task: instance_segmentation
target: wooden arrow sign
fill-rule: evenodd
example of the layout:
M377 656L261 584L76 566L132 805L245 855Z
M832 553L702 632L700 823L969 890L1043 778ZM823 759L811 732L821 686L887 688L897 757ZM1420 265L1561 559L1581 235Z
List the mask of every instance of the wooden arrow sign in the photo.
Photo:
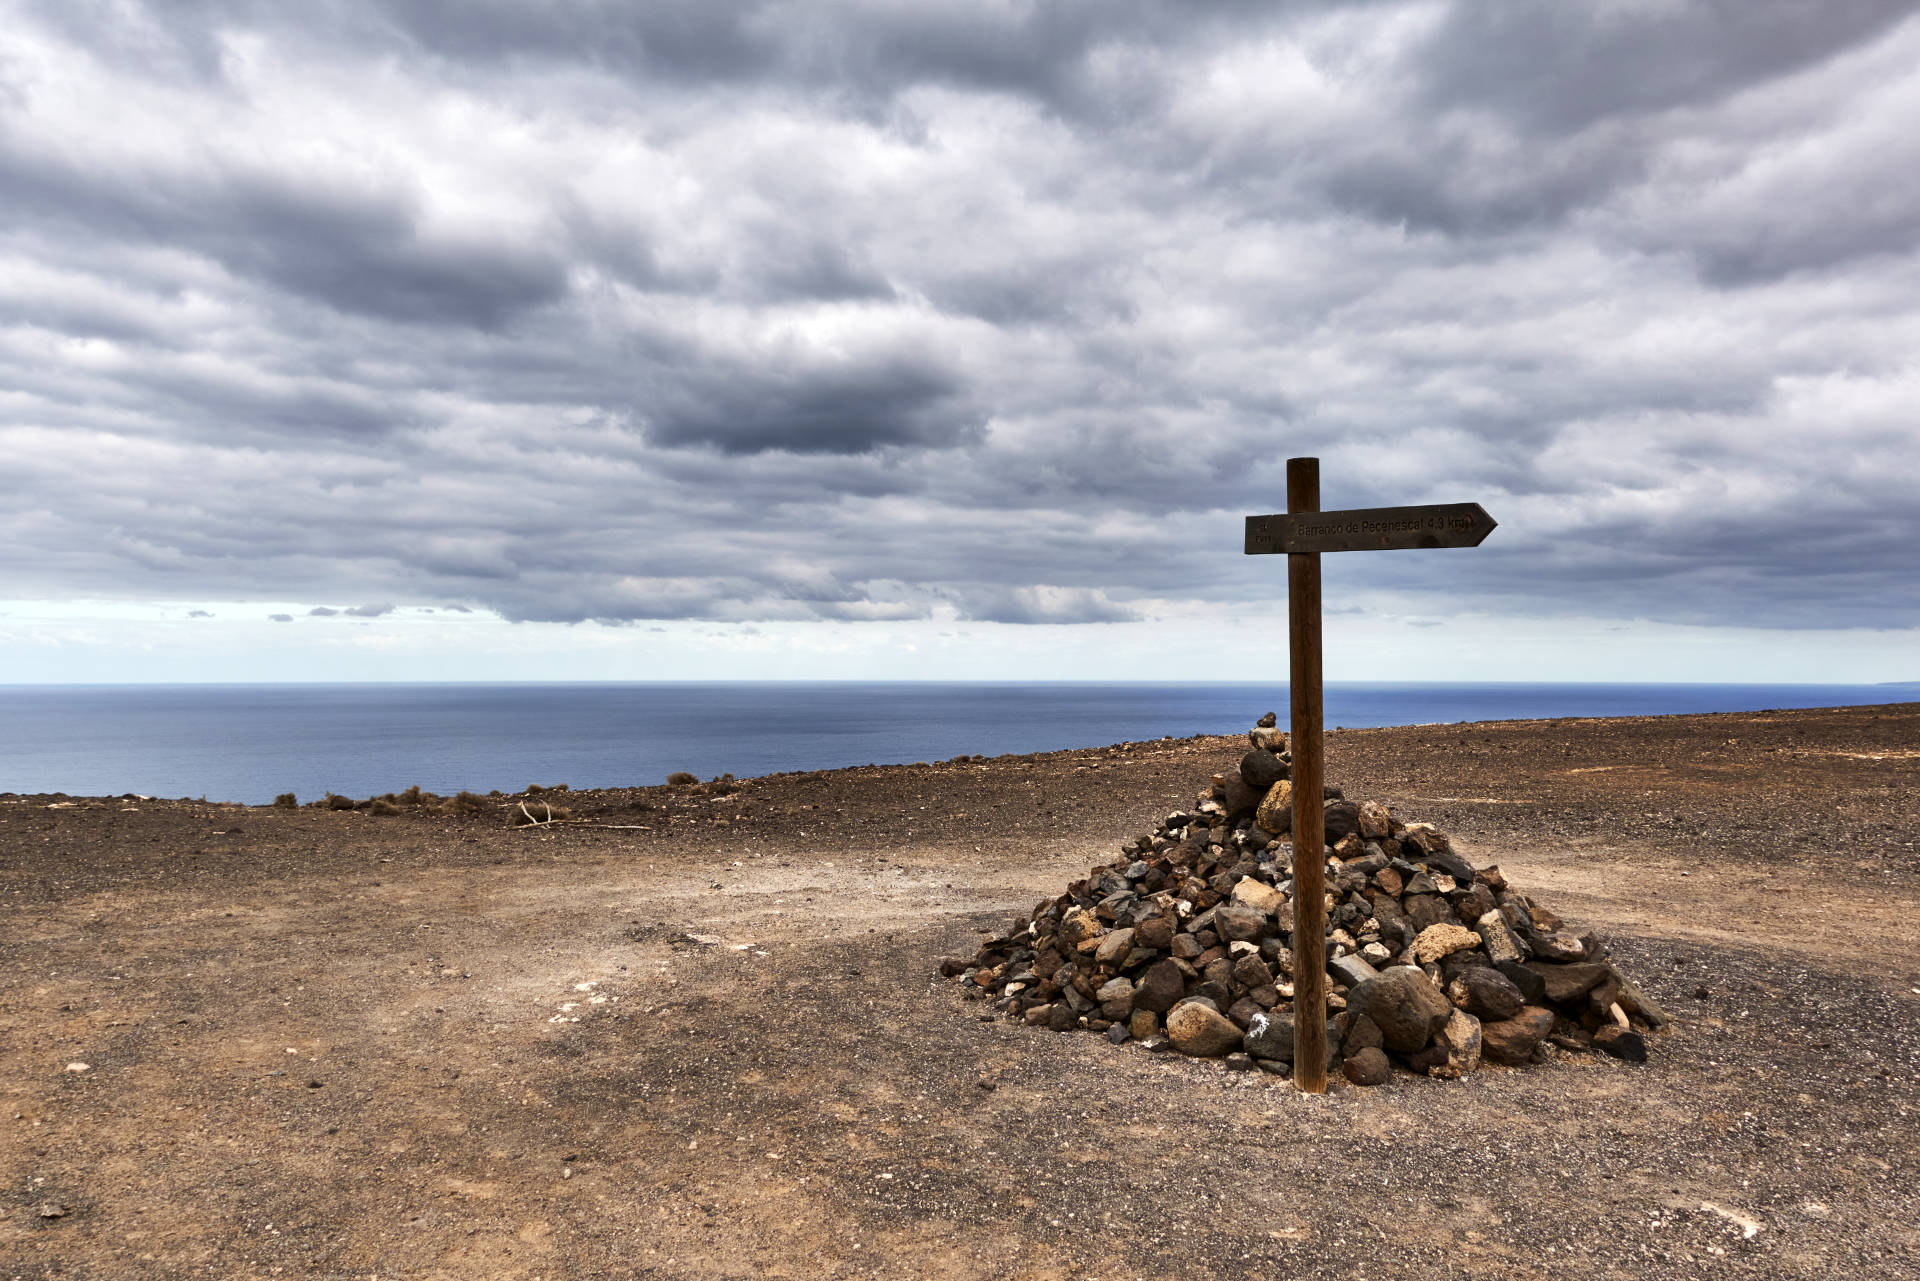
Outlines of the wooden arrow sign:
M1478 503L1432 505L1249 516L1245 524L1245 554L1285 554L1465 547L1478 546L1497 524Z
M1317 458L1294 458L1287 461L1288 514L1246 517L1246 554L1288 554L1291 731L1293 747L1291 832L1294 914L1291 942L1294 958L1295 1082L1303 1093L1324 1093L1327 1081L1325 841L1320 552L1476 546L1495 528L1495 521L1476 503L1321 512Z

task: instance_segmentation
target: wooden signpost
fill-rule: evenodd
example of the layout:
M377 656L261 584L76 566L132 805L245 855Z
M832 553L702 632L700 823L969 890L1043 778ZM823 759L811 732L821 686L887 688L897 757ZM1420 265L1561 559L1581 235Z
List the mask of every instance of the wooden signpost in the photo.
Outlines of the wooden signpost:
M1495 528L1495 521L1476 503L1321 512L1318 458L1292 458L1287 463L1287 514L1247 517L1245 553L1288 555L1293 816L1293 842L1295 1082L1302 1093L1324 1093L1326 1086L1326 935L1320 553L1327 552L1476 546Z

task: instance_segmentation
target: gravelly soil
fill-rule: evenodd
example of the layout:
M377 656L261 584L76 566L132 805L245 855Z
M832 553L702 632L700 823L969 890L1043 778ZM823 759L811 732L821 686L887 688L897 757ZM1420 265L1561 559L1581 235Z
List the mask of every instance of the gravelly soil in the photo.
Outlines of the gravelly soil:
M1180 805L1241 750L1226 738L753 780L729 797L666 787L565 798L602 826L508 831L499 812L464 820L148 801L0 798L0 1277L1459 1277L1920 1277L1920 705L1829 712L1420 727L1331 734L1330 778L1454 830L1463 849L1575 920L1609 932L1621 960L1681 1021L1644 1066L1587 1058L1303 1098L1280 1082L979 1018L932 970Z

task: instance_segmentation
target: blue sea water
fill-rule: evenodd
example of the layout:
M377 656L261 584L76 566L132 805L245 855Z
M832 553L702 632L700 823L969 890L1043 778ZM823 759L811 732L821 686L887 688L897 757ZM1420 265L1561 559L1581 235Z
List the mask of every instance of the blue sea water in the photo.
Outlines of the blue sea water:
M362 797L418 785L442 793L565 782L576 788L657 784L675 769L710 777L1047 750L1242 730L1266 710L1288 715L1285 684L664 683L660 684L552 684L0 686L0 792L183 796L261 804L288 790L304 801L331 791ZM1912 686L1339 683L1326 687L1325 720L1328 727L1749 710L1890 703L1917 697Z

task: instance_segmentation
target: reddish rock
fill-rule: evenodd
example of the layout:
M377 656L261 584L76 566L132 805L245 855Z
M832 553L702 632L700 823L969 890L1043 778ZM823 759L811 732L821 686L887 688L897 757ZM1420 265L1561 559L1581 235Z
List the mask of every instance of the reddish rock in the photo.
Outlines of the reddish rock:
M1171 1009L1185 995L1185 979L1177 964L1170 959L1164 959L1149 967L1141 977L1134 994L1133 1003L1135 1009L1161 1014Z

